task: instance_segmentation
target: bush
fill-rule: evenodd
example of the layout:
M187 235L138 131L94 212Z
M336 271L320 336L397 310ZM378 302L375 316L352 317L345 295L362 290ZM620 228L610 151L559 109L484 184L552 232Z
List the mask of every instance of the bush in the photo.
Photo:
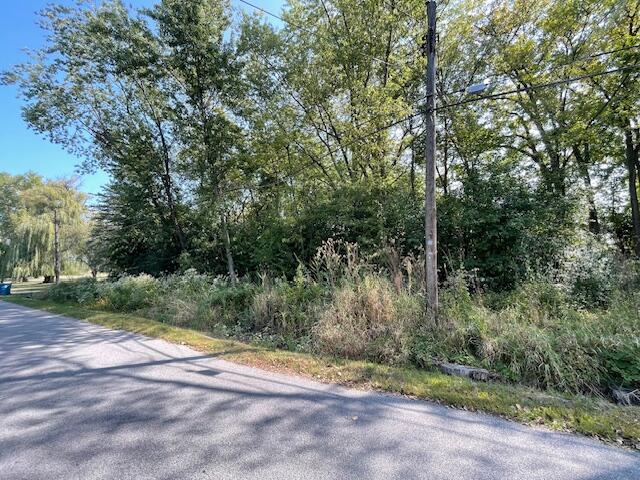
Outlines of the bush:
M292 283L282 279L275 282L269 281L267 277L263 277L262 288L255 296L250 310L255 330L274 335L280 335L285 343L292 339L307 339L315 322L325 296L326 289L320 284L314 281L300 266Z
M509 170L498 169L485 176L471 175L463 180L463 189L455 193L442 197L438 205L438 244L441 257L452 270L462 269L476 273L481 284L495 291L510 290L530 278L530 272L544 272L557 263L577 230L573 221L575 206L569 199L550 195L543 190L536 191Z
M247 313L258 288L256 285L246 282L233 285L222 279L199 274L193 270L187 270L183 275L170 275L159 280L162 295L154 300L148 311L149 315L160 319L165 322L180 326L186 326L206 331L223 331L240 328L251 330Z
M425 365L435 359L461 362L485 367L502 374L506 379L544 389L550 388L574 392L602 392L613 386L640 386L640 318L638 313L639 299L627 296L618 298L616 306L613 310L592 312L574 308L562 286L540 281L527 284L500 299L492 298L493 308L487 306L482 295L470 296L463 278L456 277L442 293L441 320L445 323L442 329L427 329L420 332L414 345L414 357L417 363Z
M117 281L105 283L102 286L101 299L106 307L116 311L131 312L150 307L164 292L161 291L161 282L157 279L149 275L131 276L121 276Z
M72 302L80 304L93 304L100 296L100 290L97 281L93 279L83 279L72 282L65 282L52 286L47 293L48 298L60 302Z
M87 280L53 286L47 295L51 300L77 303L126 312L133 311L171 324L258 341L269 346L293 349L312 349L321 354L395 364L413 363L428 367L436 360L481 366L499 373L507 380L545 389L556 389L574 392L605 392L611 387L640 387L640 302L638 266L632 262L622 262L613 258L594 270L580 270L579 255L555 274L555 281L543 278L530 281L509 292L484 294L479 292L475 276L460 272L450 276L441 291L441 308L438 327L425 322L423 300L418 279L421 261L411 257L403 258L390 248L387 253L389 268L385 270L359 258L357 247L343 242L327 242L317 252L308 271L299 265L293 280L273 279L265 275L259 284L247 281L231 284L225 279L199 274L193 270L160 278L126 276L110 282Z
M613 292L617 286L616 269L620 266L615 252L611 247L599 242L588 233L581 241L567 252L562 266L560 270L560 280L566 287L572 301L577 307L592 308L606 307L609 303Z

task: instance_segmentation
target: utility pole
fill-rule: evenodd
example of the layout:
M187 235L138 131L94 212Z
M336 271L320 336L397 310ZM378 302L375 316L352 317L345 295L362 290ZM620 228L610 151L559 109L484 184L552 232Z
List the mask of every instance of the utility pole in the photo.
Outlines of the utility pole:
M435 113L435 83L436 61L436 0L427 0L427 11L428 27L424 47L427 58L426 75L426 103L424 113L425 135L425 260L426 300L427 314L430 321L437 324L438 302L437 255L437 231L435 178L436 174L435 159L436 148Z

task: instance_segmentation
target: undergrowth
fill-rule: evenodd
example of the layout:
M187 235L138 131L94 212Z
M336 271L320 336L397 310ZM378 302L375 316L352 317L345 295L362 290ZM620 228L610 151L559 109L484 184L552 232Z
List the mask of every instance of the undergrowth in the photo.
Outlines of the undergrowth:
M375 266L360 258L356 246L330 241L321 247L309 266L300 266L293 280L274 278L264 275L255 281L244 280L236 284L192 271L158 278L147 276L125 276L105 283L88 280L59 284L47 292L48 299L119 312L132 312L170 324L241 339L250 339L269 346L346 358L375 361L391 365L429 367L436 361L450 361L484 367L499 374L504 381L566 392L608 395L611 388L640 388L640 298L637 267L627 264L611 273L569 275L576 282L556 281L560 276L532 280L507 293L482 293L477 287L477 281L463 272L450 276L442 289L438 324L430 323L424 316L422 259L411 257L402 258L393 248L386 251L386 267Z

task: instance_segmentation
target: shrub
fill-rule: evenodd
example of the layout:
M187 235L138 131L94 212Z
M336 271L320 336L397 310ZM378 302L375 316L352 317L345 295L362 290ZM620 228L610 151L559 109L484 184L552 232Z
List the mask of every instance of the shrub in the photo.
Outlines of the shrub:
M260 291L260 287L254 284L248 282L244 282L234 285L230 285L225 282L221 282L214 285L206 298L202 300L204 308L210 308L215 311L214 322L230 326L239 326L243 329L248 331L252 330L253 321L249 316L250 307L256 294Z
M608 310L601 313L602 320L593 330L591 337L595 344L591 346L598 354L607 373L607 380L610 385L640 388L640 293L636 289L633 293L621 292L614 294L611 303L612 307Z
M442 259L453 269L462 269L476 272L481 283L492 290L501 291L513 289L530 278L530 272L544 272L560 260L565 249L575 234L577 225L573 222L575 206L570 197L552 196L543 189L534 190L503 164L484 175L472 174L462 180L462 189L442 197L438 205L438 244ZM424 232L420 230L420 239Z
M324 297L325 287L311 279L300 266L293 281L289 282L281 280L275 282L263 281L263 289L254 296L251 308L251 314L255 330L278 334L290 338L299 338L308 336L316 320L320 304Z
M206 331L218 331L221 329L236 328L241 325L246 329L249 329L247 313L258 287L248 282L243 282L233 285L222 279L199 274L193 270L187 270L184 274L167 276L160 280L162 295L154 300L153 304L149 309L149 314L158 317L164 321L175 325L188 326Z
M202 300L206 298L211 287L212 279L205 275L200 275L194 270L188 270L180 275L171 275L158 279L158 295L146 306L147 314L168 323L180 326L192 326L205 329L208 323L206 312L201 309Z
M164 292L161 291L161 284L159 280L149 275L131 276L121 276L117 281L104 283L101 289L103 291L101 296L106 307L110 308L117 311L131 312L150 307Z
M540 388L551 388L575 392L602 392L614 385L636 386L640 381L640 320L638 312L638 300L631 297L619 298L615 308L608 311L590 312L573 307L562 286L540 281L527 284L500 299L492 298L493 309L484 304L482 295L470 296L463 280L458 277L442 293L441 319L445 325L439 329L423 329L417 337L413 349L414 358L417 363L427 365L434 359L454 361L486 367L500 373L507 379Z
M595 240L591 235L587 234L581 241L567 252L560 270L560 281L565 286L572 301L577 307L592 308L604 307L608 305L612 294L617 284L616 271L618 264L615 253L611 247Z
M71 282L65 282L52 286L47 293L47 297L55 301L62 302L72 302L80 304L93 304L100 296L100 289L97 281L93 279L83 279Z

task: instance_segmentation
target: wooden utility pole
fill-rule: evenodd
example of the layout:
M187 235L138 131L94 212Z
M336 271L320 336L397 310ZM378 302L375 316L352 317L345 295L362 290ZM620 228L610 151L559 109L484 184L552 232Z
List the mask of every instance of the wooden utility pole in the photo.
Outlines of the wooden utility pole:
M426 103L424 113L425 135L425 227L426 297L427 315L432 322L437 322L438 302L437 253L437 232L435 179L436 175L435 158L436 147L435 114L435 83L436 61L436 0L427 0L427 10L428 28L425 40L425 53L427 57L426 76Z
M637 191L637 165L639 160L640 146L640 138L637 145L634 139L634 130L630 124L625 129L625 149L628 173L628 185L630 197L632 220L632 225L634 233L634 251L636 256L640 259L640 212L639 201ZM640 131L635 135L640 137Z

